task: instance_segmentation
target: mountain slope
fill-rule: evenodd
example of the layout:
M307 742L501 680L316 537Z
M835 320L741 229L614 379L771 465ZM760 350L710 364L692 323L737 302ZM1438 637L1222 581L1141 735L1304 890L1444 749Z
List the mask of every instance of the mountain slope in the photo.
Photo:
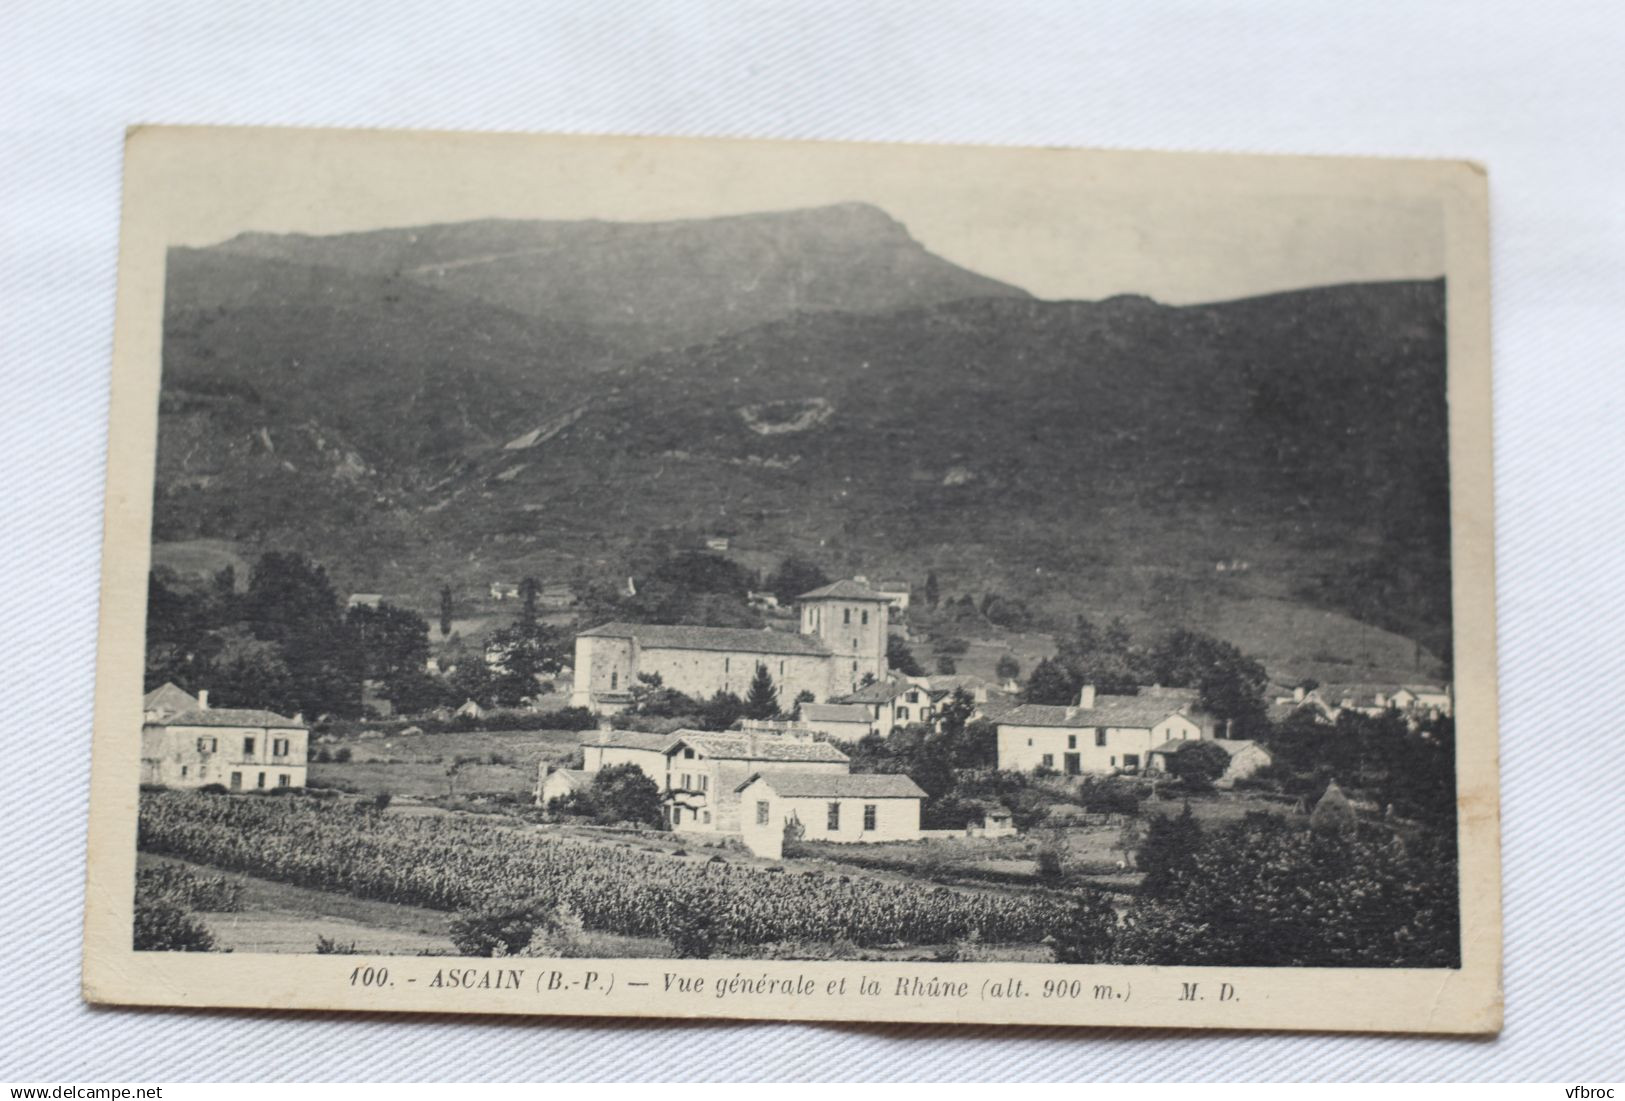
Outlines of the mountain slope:
M1098 302L1041 302L933 258L873 208L845 208L660 225L483 223L323 238L255 237L170 254L155 541L218 540L249 558L267 547L301 548L325 562L341 584L428 607L443 583L468 592L496 578L621 579L650 544L729 534L735 556L755 568L801 552L833 572L940 577L947 592L1017 596L1050 617L1124 615L1144 629L1185 622L1244 641L1252 653L1354 665L1348 627L1369 623L1445 653L1450 626L1443 285L1437 282L1350 285L1175 309L1133 296Z
M391 276L551 321L590 328L628 355L679 348L803 312L850 311L877 313L970 297L1027 297L1025 292L958 267L930 253L910 237L904 226L873 206L853 203L806 210L651 223L486 221L321 237L246 234L210 250Z

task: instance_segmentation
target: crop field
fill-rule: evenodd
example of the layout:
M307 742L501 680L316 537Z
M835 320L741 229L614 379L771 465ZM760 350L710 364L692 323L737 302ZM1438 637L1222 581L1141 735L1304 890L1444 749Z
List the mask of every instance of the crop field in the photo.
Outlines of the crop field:
M1056 895L970 890L817 872L784 873L707 857L669 855L641 848L573 841L507 820L458 816L416 817L378 815L345 801L240 798L176 792L147 792L141 798L139 848L298 887L443 911L475 908L504 899L542 897L568 904L580 913L588 930L635 937L662 936L673 920L699 913L712 921L722 945L849 941L858 946L947 943L976 934L987 944L1036 943L1066 921L1067 901Z
M386 792L395 796L437 797L452 794L453 778L447 775L448 766L460 759L478 758L480 763L466 763L455 778L456 794L507 793L526 798L534 794L540 762L563 767L575 756L582 734L566 731L523 731L519 732L463 732L351 739L317 749L349 748L352 756L349 762L312 762L307 780L311 787L335 787L367 794Z

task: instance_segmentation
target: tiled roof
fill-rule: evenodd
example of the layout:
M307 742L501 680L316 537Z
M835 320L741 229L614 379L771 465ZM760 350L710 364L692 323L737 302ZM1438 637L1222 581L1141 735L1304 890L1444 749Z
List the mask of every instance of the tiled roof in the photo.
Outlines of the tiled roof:
M769 630L612 622L581 632L577 637L606 637L635 639L643 648L653 648L800 655L826 656L831 652L813 637Z
M604 747L661 752L675 740L675 734L656 734L630 731L613 730L605 732L586 733L580 740L583 747L600 746Z
M1147 729L1178 711L1177 701L1139 696L1103 696L1096 696L1095 707L1088 709L1050 705L1025 704L1005 714L1000 721L1008 725L1075 728L1104 727Z
M306 724L301 720L291 719L269 711L253 709L211 708L206 710L192 709L169 717L153 725L201 727L250 727L296 729L306 729Z
M829 742L805 741L780 736L736 733L713 733L681 730L674 733L665 751L671 753L679 742L712 758L742 760L825 762L846 762L848 757Z
M880 704L887 703L915 687L905 682L887 681L878 681L832 701L836 703L865 704Z
M871 714L866 706L859 704L816 704L808 703L801 706L801 714L804 720L819 722L842 722L867 723L871 721Z
M1217 745L1233 757L1256 744L1253 740L1244 740L1216 739L1210 740L1192 739L1176 740L1168 741L1150 750L1150 754L1167 754L1176 753L1185 747L1204 743Z
M869 773L857 774L798 772L755 774L735 789L739 791L759 780L782 798L925 798L925 792L906 775Z
M850 579L844 579L802 594L797 599L801 601L824 599L866 600L882 603L891 603L891 596L874 591L866 585Z
M171 682L167 683L143 696L143 711L155 711L182 712L198 708L200 701Z
M1139 696L1195 704L1200 698L1200 691L1195 688L1172 687L1157 685L1143 686L1139 689Z
M543 780L548 779L556 775L562 776L574 786L587 786L591 785L596 774L588 770L556 769Z

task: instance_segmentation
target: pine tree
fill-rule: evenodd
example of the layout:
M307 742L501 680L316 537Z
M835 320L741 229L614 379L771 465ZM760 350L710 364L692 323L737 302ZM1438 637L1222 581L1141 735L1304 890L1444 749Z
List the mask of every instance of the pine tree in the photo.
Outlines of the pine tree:
M925 587L925 597L928 606L934 609L938 605L940 598L940 589L937 577L934 572L928 572Z
M765 664L759 664L750 685L745 702L745 717L757 720L766 720L774 718L778 713L778 692Z
M449 636L452 628L453 608L453 596L451 587L447 585L442 588L440 595L440 612L439 627L443 639Z

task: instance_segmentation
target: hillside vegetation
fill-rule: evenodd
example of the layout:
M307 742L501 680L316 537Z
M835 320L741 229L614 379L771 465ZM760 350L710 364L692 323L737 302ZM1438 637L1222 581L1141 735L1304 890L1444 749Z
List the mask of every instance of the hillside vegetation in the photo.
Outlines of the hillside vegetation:
M855 206L670 224L479 223L322 238L252 236L171 255L155 540L219 540L248 557L272 547L304 550L327 564L337 582L428 612L442 583L466 592L501 576L599 582L623 577L651 542L727 535L735 558L756 570L796 552L832 573L941 577L945 593L1007 593L1067 623L1073 613L1209 629L1278 664L1441 670L1450 631L1443 283L1341 285L1203 306L1169 307L1135 296L1095 302L1041 302L933 257L879 210Z

